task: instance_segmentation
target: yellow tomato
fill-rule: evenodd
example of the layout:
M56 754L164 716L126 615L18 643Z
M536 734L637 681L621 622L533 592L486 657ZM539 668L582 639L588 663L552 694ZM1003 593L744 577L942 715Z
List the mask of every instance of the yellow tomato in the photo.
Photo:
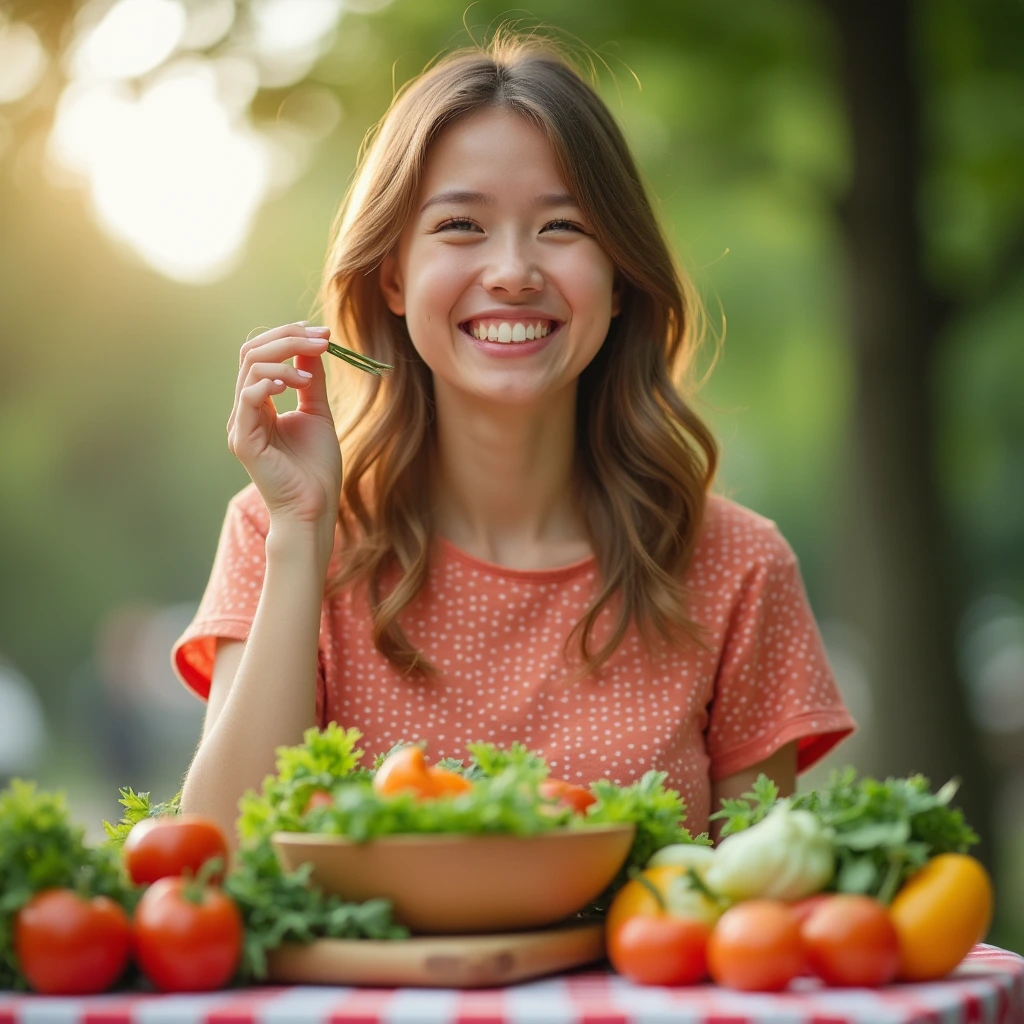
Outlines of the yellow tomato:
M933 858L904 884L890 905L890 916L900 939L900 967L898 977L908 981L924 981L942 977L957 966L975 944L983 939L991 922L993 903L992 883L985 869L975 858L961 854L943 854Z
M625 922L637 916L660 916L664 913L671 917L690 918L713 925L723 911L714 901L690 886L687 867L679 865L663 865L643 870L642 875L661 896L665 904L665 911L661 911L653 894L640 881L633 879L626 883L614 897L606 917L605 932L609 942L613 941Z

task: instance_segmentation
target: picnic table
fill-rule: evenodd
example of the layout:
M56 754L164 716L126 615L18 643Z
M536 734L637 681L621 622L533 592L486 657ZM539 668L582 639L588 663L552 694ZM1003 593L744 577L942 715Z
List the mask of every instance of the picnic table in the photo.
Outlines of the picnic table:
M87 997L51 997L0 992L0 1024L418 1024L685 1024L927 1024L1024 1024L1024 957L994 946L979 943L949 978L927 984L898 984L879 989L825 989L810 978L798 979L785 994L741 994L710 985L676 988L635 986L606 969L587 969L498 989L358 988L328 986L265 986L189 995L129 992Z

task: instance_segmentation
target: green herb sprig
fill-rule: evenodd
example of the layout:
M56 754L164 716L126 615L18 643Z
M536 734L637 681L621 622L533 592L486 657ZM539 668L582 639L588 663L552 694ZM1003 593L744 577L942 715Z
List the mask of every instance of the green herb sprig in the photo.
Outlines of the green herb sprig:
M360 369L377 376L384 376L394 368L392 365L377 361L363 354L338 345L332 342L328 342L327 352L339 358Z
M121 846L136 823L146 818L179 814L181 794L180 790L167 802L152 804L149 791L137 793L129 787L119 789L120 799L118 801L125 810L121 819L115 825L104 820L103 824L108 843L115 846Z

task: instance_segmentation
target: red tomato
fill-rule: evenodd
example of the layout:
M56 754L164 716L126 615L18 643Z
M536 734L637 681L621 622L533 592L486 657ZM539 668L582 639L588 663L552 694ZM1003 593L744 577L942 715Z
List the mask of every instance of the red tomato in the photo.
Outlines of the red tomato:
M608 945L609 960L617 972L636 984L655 985L686 985L701 982L707 975L707 947L711 929L708 924L695 918L675 917L659 914L635 916L627 920L610 937Z
M802 925L821 904L831 899L833 894L825 893L820 893L789 904L790 911L795 917L799 925Z
M715 927L708 944L708 964L711 977L717 984L735 989L753 991L782 991L800 972L804 963L804 953L799 926L788 905L780 901L766 900L751 900L737 904L725 912Z
M597 802L596 798L587 788L559 779L546 779L539 786L539 794L543 799L555 800L559 803L570 808L577 814L585 814L588 807Z
M209 858L222 857L226 868L228 857L228 845L221 827L213 820L199 815L182 815L143 819L132 828L124 844L123 855L128 873L137 885L151 884L162 878L181 875L187 871L194 875Z
M14 945L21 972L35 992L50 995L85 995L103 992L113 985L122 974L130 959L132 936L130 922L124 910L111 899L101 896L86 900L68 889L50 889L37 894L17 913L14 926Z
M829 986L861 986L874 987L887 984L895 978L900 963L900 947L898 935L885 907L875 899L862 895L834 895L819 905L803 923L801 933L810 970Z
M208 991L222 987L230 981L237 967L242 950L243 926L241 916L234 902L216 887L202 887L198 903L190 901L189 890L194 884L180 877L167 877L153 884L143 895L136 908L134 917L135 957L140 968L158 989L169 992Z
M303 812L304 814L316 809L332 807L334 803L333 796L328 790L322 789L315 789L308 799Z

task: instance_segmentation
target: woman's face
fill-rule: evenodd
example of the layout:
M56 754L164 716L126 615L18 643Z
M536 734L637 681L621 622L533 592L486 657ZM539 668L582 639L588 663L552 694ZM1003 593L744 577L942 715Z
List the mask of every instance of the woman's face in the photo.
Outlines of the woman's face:
M381 284L391 312L404 316L412 342L437 379L464 392L509 403L529 403L573 383L601 347L617 309L613 262L599 244L560 176L552 150L543 132L519 115L495 108L473 113L442 133L430 148L416 205L395 252L382 265Z

